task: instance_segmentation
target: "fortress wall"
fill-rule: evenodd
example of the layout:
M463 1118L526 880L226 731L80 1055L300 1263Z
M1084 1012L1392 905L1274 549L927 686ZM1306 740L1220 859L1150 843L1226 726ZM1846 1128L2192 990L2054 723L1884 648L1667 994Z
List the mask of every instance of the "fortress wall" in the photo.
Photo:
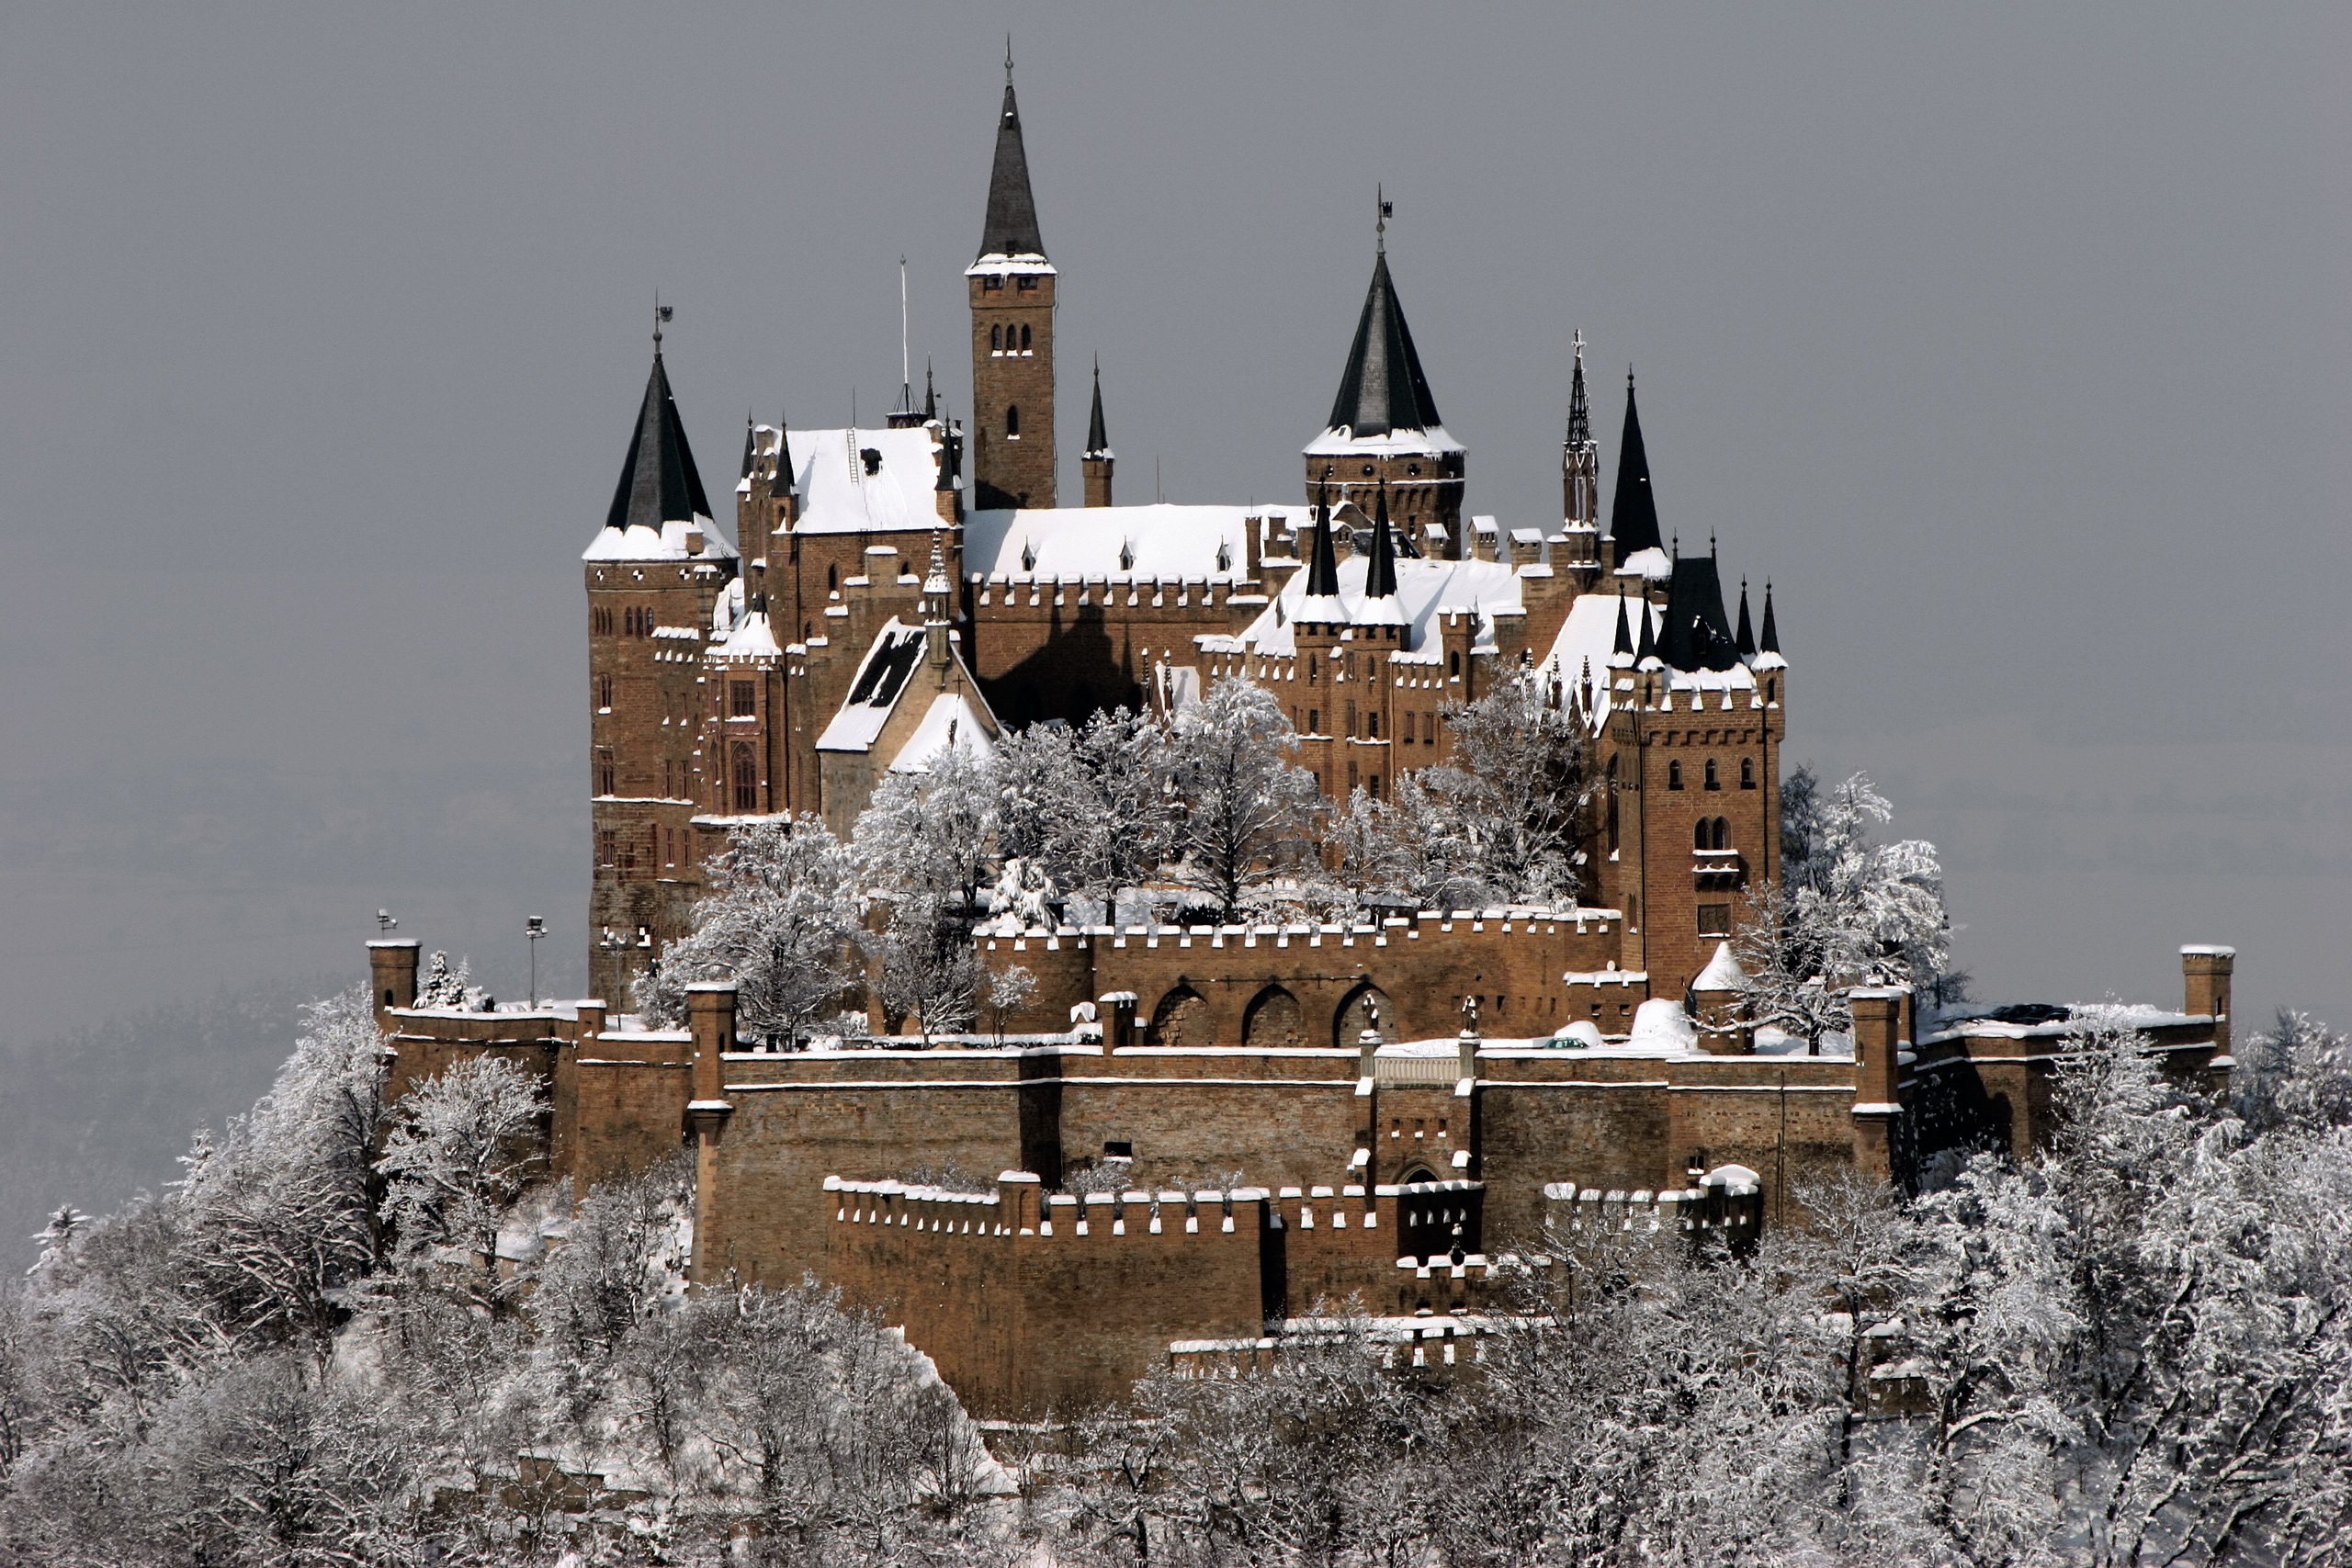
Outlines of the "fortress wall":
M692 1047L685 1031L593 1035L562 1055L557 1079L565 1088L557 1110L560 1173L571 1175L582 1196L594 1184L654 1165L685 1146L685 1108L692 1093Z
M923 1170L976 1179L1023 1165L1021 1099L1023 1091L1011 1061L973 1061L964 1053L935 1055L940 1071L924 1077L850 1078L834 1060L800 1081L783 1074L752 1075L744 1057L726 1057L727 1100L734 1109L712 1155L713 1214L695 1247L696 1279L714 1281L732 1269L747 1279L796 1282L805 1272L823 1269L824 1235L817 1193L829 1174L874 1180ZM758 1064L808 1062L810 1057L748 1058Z
M992 1194L950 1193L884 1183L824 1182L823 1265L851 1300L877 1307L938 1363L943 1377L978 1417L1031 1417L1114 1400L1165 1359L1170 1342L1193 1331L1229 1336L1256 1335L1263 1320L1260 1257L1265 1199L1253 1190L1041 1199L1035 1179L1008 1175Z
M1102 1162L1109 1144L1124 1143L1132 1149L1131 1179L1136 1186L1222 1185L1230 1178L1272 1187L1344 1181L1364 1111L1354 1095L1355 1056L1350 1052L1342 1062L1332 1053L1317 1057L1250 1061L1185 1056L1153 1060L1150 1077L1125 1077L1128 1057L1113 1058L1118 1076L1064 1078L1059 1089L1058 1136L1065 1179ZM1084 1071L1079 1064L1065 1063L1065 1071ZM1283 1076L1263 1076L1268 1067Z
M1373 925L1068 928L1054 933L983 927L975 939L982 964L992 973L1019 963L1039 976L1038 996L1012 1026L1029 1032L1067 1029L1070 1005L1123 990L1137 996L1136 1027L1148 1043L1189 1045L1252 1043L1351 1049L1360 1021L1340 1022L1341 1011L1359 989L1369 986L1379 996L1384 1036L1396 1040L1452 1034L1459 1026L1462 998L1478 996L1487 1026L1498 1032L1547 1034L1575 1019L1598 1019L1606 1032L1621 1032L1641 980L1600 981L1616 957L1618 916L1614 910L1582 910L1562 916L1521 909L1455 913L1429 911ZM1261 1020L1251 1006L1279 987L1296 1004Z

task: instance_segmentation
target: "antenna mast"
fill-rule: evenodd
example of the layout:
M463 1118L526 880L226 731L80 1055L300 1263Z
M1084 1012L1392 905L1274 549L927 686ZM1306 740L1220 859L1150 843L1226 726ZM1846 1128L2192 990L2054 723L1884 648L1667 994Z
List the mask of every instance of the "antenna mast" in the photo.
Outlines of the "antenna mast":
M908 316L907 260L903 253L899 258L901 299L902 410L911 412L910 384L910 363L908 345Z

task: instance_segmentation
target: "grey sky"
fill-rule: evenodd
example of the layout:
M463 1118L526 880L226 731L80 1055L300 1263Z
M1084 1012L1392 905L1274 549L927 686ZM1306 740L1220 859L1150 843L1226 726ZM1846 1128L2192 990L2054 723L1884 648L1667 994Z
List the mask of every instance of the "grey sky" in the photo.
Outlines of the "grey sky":
M0 969L16 1032L249 978L356 967L378 905L518 995L526 912L552 919L541 969L560 988L584 976L586 700L578 553L602 517L642 383L652 290L677 305L670 368L707 474L730 476L745 406L808 424L880 413L896 389L898 255L911 266L913 342L961 413L968 388L959 271L978 243L1005 27L1012 27L1044 238L1063 276L1063 446L1072 488L1087 356L1099 350L1123 496L1197 500L1294 499L1369 275L1374 183L1396 201L1390 257L1440 407L1470 452L1470 507L1520 525L1555 516L1569 333L1589 337L1609 492L1627 359L1637 361L1662 522L1694 550L1720 534L1727 574L1773 577L1793 674L1790 757L1876 773L1911 830L1944 842L1962 958L1994 998L2177 997L2178 942L2237 942L2242 1014L2284 1000L2352 1012L2338 947L2352 861L2346 604L2351 12L2243 8L1378 8L309 9L13 7L1 21L0 660Z

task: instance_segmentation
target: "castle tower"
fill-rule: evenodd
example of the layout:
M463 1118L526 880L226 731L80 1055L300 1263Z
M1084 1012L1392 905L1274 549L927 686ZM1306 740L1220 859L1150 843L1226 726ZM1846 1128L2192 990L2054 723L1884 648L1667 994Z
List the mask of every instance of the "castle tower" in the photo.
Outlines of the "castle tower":
M982 245L967 275L973 331L972 470L976 480L975 506L983 509L1057 505L1053 340L1057 275L1043 251L1007 51L1007 78L999 123Z
M1385 258L1385 235L1376 253L1374 270L1327 428L1304 452L1310 502L1328 476L1339 485L1334 505L1355 502L1359 512L1368 513L1374 492L1385 482L1391 487L1397 521L1419 554L1428 554L1435 527L1449 558L1466 558L1469 553L1460 517L1465 452L1442 427Z
M1108 442L1102 400L1098 358L1094 366L1092 397L1086 446L1081 460L1084 487L1084 505L1090 508L1107 508L1113 505L1113 479L1115 457Z
M655 355L605 525L582 555L590 612L592 818L591 985L594 994L628 1007L630 980L663 946L689 930L689 909L701 890L692 819L709 792L695 742L701 703L696 660L665 657L683 648L699 653L718 600L738 576L738 555L718 530L667 378L657 334Z

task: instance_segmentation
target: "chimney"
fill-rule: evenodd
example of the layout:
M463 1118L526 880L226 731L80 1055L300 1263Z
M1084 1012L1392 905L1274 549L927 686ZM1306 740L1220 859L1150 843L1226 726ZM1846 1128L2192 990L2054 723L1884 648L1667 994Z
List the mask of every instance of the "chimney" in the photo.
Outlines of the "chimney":
M379 1031L390 1032L388 1010L413 1008L416 998L420 945L415 940L380 940L368 942L371 965L373 1011Z
M2188 945L2180 949L2185 986L2184 1012L2191 1016L2210 1016L2213 1021L2213 1038L2217 1055L2228 1055L2231 1051L2230 1021L2231 988L2234 959L2234 948L2214 945Z

